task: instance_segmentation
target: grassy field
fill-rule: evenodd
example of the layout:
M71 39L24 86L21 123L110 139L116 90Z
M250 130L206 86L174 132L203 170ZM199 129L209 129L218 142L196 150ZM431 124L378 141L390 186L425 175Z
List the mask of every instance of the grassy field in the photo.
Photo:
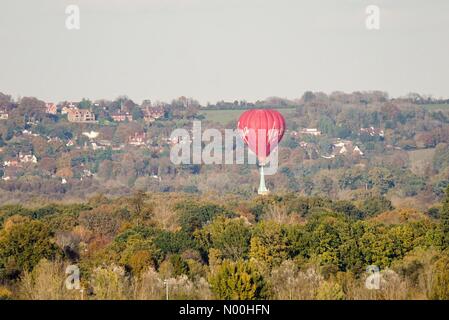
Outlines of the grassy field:
M426 105L422 105L422 107L428 110L438 111L439 110L448 110L449 108L449 104L428 104Z
M204 115L206 120L217 122L222 124L226 124L233 121L237 121L240 116L245 110L234 110L228 109L230 110L204 110L200 112L203 116ZM287 117L294 112L295 112L295 108L282 108L277 110L285 117Z

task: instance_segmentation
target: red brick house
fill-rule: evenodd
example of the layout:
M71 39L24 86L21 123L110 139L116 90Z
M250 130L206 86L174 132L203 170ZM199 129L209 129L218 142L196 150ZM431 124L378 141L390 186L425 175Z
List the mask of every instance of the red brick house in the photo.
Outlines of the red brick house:
M152 122L163 117L165 113L165 110L161 107L152 107L154 108L147 107L144 111L144 118L145 122Z
M146 133L144 132L137 132L133 134L135 135L129 137L128 140L128 144L136 146L140 146L145 145L146 139Z
M51 114L56 115L57 113L57 105L54 103L46 103L46 112L47 114Z

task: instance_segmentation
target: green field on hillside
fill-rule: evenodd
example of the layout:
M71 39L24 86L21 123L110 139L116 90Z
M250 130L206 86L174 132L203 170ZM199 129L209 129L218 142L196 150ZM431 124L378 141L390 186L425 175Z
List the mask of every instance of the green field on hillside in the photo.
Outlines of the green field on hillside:
M426 167L431 165L432 163L433 157L435 153L435 148L430 148L428 149L420 149L416 150L408 151L410 167L410 170L415 174L420 175L424 175Z
M448 110L449 108L449 104L424 104L426 105L422 105L422 107L428 110L433 110L437 111L438 110Z
M211 121L217 122L222 124L226 124L233 121L237 121L240 116L245 110L238 110L229 109L225 110L203 110L199 113L204 116L206 120ZM277 109L285 118L295 112L295 108L280 108L282 109Z

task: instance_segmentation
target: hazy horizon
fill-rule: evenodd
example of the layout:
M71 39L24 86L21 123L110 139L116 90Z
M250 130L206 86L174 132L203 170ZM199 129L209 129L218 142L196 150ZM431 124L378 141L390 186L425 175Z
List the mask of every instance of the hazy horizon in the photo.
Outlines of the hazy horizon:
M204 104L208 102L242 100L254 101L273 96L290 99L299 98L306 90L327 92L342 91L346 92L380 90L395 98L411 92L449 98L449 84L446 77L449 66L448 20L449 2L442 0L424 2L417 0L380 1L332 0L315 1L271 0L154 0L150 1L100 0L45 0L33 2L18 0L2 3L0 14L0 91L13 96L34 96L47 101L112 99L125 94L137 102L146 99L168 101L180 96L194 97ZM70 31L65 28L65 7L70 4L80 5L81 30ZM370 31L365 28L366 7L372 4L380 6L380 30Z

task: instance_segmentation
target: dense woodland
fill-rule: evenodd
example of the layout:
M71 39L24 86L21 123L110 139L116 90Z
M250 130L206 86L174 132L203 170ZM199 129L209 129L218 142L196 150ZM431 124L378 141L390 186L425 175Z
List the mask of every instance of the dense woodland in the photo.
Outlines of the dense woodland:
M338 201L317 197L302 197L295 194L260 196L247 200L237 196L215 197L202 197L170 193L152 194L137 192L131 196L112 199L98 195L83 203L64 204L54 203L33 206L7 205L0 208L0 297L4 299L165 299L165 285L169 284L169 299L449 299L448 249L449 243L449 188L436 217L413 209L394 209L386 198L368 197L362 202ZM67 265L77 265L81 271L81 290L68 290L65 285ZM381 273L379 290L366 289L367 266L377 266Z

